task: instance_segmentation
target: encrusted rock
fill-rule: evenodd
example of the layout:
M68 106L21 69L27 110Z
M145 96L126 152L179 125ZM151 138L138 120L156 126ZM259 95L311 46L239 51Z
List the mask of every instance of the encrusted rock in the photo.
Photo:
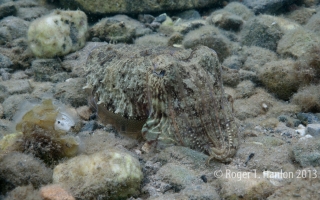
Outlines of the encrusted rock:
M242 35L241 41L242 45L253 46L257 46L269 49L273 51L275 51L276 50L278 41L280 40L283 34L281 29L280 26L271 19L266 15L260 15L258 16L250 19L243 27L241 33L241 37Z
M292 149L293 155L294 160L298 163L303 167L316 166L320 166L320 142L319 138L311 138L313 139L301 140L297 143L293 145Z
M0 68L8 68L13 65L12 61L6 56L2 54L0 54Z
M94 1L74 0L61 0L60 3L67 9L76 9L78 8L88 13L93 14L98 14L103 15L107 14L124 13L129 13L133 14L140 13L146 13L177 10L184 10L194 8L202 8L209 7L213 5L217 4L218 0L177 0L165 1L143 0L144 1L138 0L133 0L129 1L125 0L120 0L116 1L110 0L98 0Z
M295 2L292 0L284 0L280 1L276 0L271 0L267 1L263 0L253 0L255 1L249 0L243 0L242 3L251 9L256 13L254 14L267 13L275 13L282 8L291 4Z
M127 17L125 21L123 20L118 20L117 17L111 17L109 18L104 18L94 25L90 30L90 36L91 38L96 37L100 39L101 41L105 41L113 43L122 42L128 43L132 43L133 39L135 35L136 27L133 27L130 22L132 22L141 23Z
M1 45L11 41L20 37L25 37L27 32L27 29L30 23L17 17L12 16L8 16L0 21L0 43Z
M3 191L13 189L14 187L26 185L31 183L34 187L38 187L42 184L46 184L52 181L52 170L44 165L45 164L31 155L24 154L20 153L12 153L3 157L0 163L0 182L1 186L0 193L5 192Z
M82 88L85 84L85 79L83 78L69 78L71 79L67 79L65 82L59 83L57 84L55 88L55 97L60 100L64 103L68 103L75 107L77 107L82 106L87 104L87 97L85 93L83 92Z
M88 59L87 64L88 78L87 85L97 102L99 118L106 123L112 123L119 131L129 133L141 131L144 137L150 144L154 143L159 147L175 144L187 146L197 150L204 151L210 155L209 159L215 159L227 162L234 155L237 145L237 135L238 131L233 116L231 104L226 97L221 80L221 69L216 53L210 48L201 46L193 50L184 50L176 48L168 48L162 47L152 48L124 45L106 45L93 50Z
M17 9L13 3L9 2L7 3L5 3L0 6L0 19L8 16L15 15L17 11Z
M43 82L46 81L52 81L52 76L60 72L63 72L63 69L60 63L55 59L37 59L32 62L32 69L34 76L34 80Z
M60 186L58 185L47 185L49 186L42 187L40 191L41 197L45 200L59 200L57 199L66 200L74 200L76 199Z
M16 94L20 94L27 93L32 91L32 89L29 83L29 80L25 80L21 79L23 80L12 80L4 81L0 83L0 91L6 93L8 93L8 95Z
M247 20L255 15L254 14L248 7L247 7L241 3L237 2L231 2L226 6L225 5L224 10L228 11L232 13L241 17L242 17L243 20Z
M259 71L258 76L261 81L269 91L275 94L279 99L287 100L298 90L299 86L305 83L308 83L308 80L304 80L303 78L300 78L300 73L299 66L297 66L296 62L290 59L285 59L287 60L272 61L264 65Z
M218 29L213 26L204 26L189 32L185 37L183 41L183 46L186 48L194 48L198 46L203 45L215 50L219 56L219 60L222 61L227 57L230 55L231 50L230 46L231 46L229 39L222 34L221 33Z
M27 21L32 21L37 18L38 18L46 14L48 14L49 10L47 8L41 7L22 7L18 9L17 15L18 17L23 19Z
M43 58L51 58L55 56L62 56L74 51L78 50L85 45L87 29L87 17L84 12L78 10L76 11L66 11L56 10L50 14L36 20L31 23L28 30L28 36L29 46L35 56Z
M320 39L317 34L313 32L303 28L299 28L285 33L279 42L277 48L277 52L281 55L287 56L288 55L296 58L310 54L310 52L312 52L313 47L319 45L320 43Z
M309 134L315 137L319 137L320 135L320 124L308 124L307 127L307 134Z
M85 199L93 199L98 196L101 199L122 199L139 194L140 183L143 177L139 161L135 158L126 152L114 149L110 149L103 151L88 155L82 155L69 160L66 162L60 164L54 168L53 178L53 182L61 184L64 188L69 189L76 198Z
M212 13L210 17L207 18L208 23L211 24L215 25L223 29L227 30L231 30L238 31L243 23L243 22L242 18L230 12L226 11L222 9L223 10L219 10Z
M274 61L278 60L276 53L270 50L263 48L255 46L251 46L249 47L244 47L242 52L241 53L241 54L243 58L243 65L242 69L247 70L249 70L255 72L259 71L259 70L263 65L272 61Z

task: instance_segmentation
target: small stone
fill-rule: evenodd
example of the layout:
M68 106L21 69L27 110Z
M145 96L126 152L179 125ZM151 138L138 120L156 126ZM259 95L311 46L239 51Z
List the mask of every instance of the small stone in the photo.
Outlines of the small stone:
M274 93L277 98L281 99L286 101L290 99L293 94L297 91L300 85L309 83L304 79L299 77L299 71L297 65L295 61L291 59L284 59L286 60L273 61L266 63L263 67L258 74L259 79L269 92Z
M197 20L188 21L178 20L180 19L176 20L173 27L175 31L181 33L183 35L184 35L191 31L195 30L201 27L206 25L206 21L201 19Z
M82 106L87 104L87 97L88 97L85 93L82 88L85 86L85 79L83 78L71 78L73 79L68 79L64 82L60 83L57 84L55 88L55 97L60 100L64 103L68 103L72 105L73 107L77 107Z
M49 186L42 187L40 190L41 197L45 200L75 200L75 198L60 186L58 185L47 185Z
M105 41L113 43L123 42L124 43L132 43L133 39L136 35L136 30L144 28L143 24L138 21L128 17L124 15L115 15L117 16L103 18L97 23L92 26L89 31L90 37L91 38L98 37L101 41Z
M5 200L18 200L22 199L27 200L44 200L40 195L38 190L33 188L32 184L28 184L30 185L23 186L19 186L14 189L6 194L6 196ZM0 198L3 199L3 197L4 196L0 195Z
M9 2L9 3L2 4L0 7L0 19L1 19L8 16L15 15L16 11L17 13L17 9L16 7L13 3Z
M169 163L161 167L157 173L157 176L168 184L171 185L175 185L177 190L181 190L191 184L203 182L202 180L198 178L194 171L191 170L185 167L186 166L178 165L173 163Z
M261 106L264 111L267 111L268 109L268 105L266 103L262 103Z
M201 19L201 16L199 12L193 9L191 10L187 10L182 12L176 15L179 17L186 20L190 20Z
M305 125L304 127L301 123L297 128L299 129L296 129L296 132L302 136L304 136L306 132L306 130Z
M11 79L16 80L20 79L24 79L28 78L28 75L23 71L17 71L13 73L11 77Z
M311 135L308 134L304 136L299 139L299 141L301 141L313 138Z
M218 28L211 26L203 26L195 30L191 31L187 34L182 42L185 48L195 48L195 47L203 45L215 50L218 55L219 59L219 60L223 61L224 59L230 55L230 43L229 39L222 34L221 33Z
M319 137L320 135L320 124L308 124L306 128L306 133L311 135L315 137Z
M85 105L85 106L78 107L76 110L78 114L81 118L85 120L89 120L90 117L92 113L89 107Z
M88 122L81 128L80 132L90 131L91 132L97 129L98 127L98 125L96 121L92 120Z
M168 46L173 46L178 44L182 44L181 43L183 39L183 35L179 33L173 33L170 37L168 41Z
M7 190L10 190L18 186L26 185L31 183L33 186L38 187L43 184L46 184L52 181L52 170L44 165L44 163L30 154L26 154L13 152L6 155L2 158L0 164L0 179L2 184L5 179L5 184L0 187L0 194Z
M304 125L311 124L313 124L320 123L320 121L318 117L319 116L314 115L316 114L310 113L299 113L298 112L297 117Z
M207 183L207 179L206 175L202 175L200 178L202 179L204 183Z
M223 61L222 65L227 67L231 69L235 69L239 70L242 66L242 62L240 58L238 57L240 56L234 55L228 57Z
M12 66L13 64L11 60L6 56L0 53L0 68L8 68Z
M155 18L153 22L157 22L161 24L161 23L165 21L167 17L167 16L166 13L162 14Z
M224 10L229 11L229 12L234 14L240 16L242 19L247 20L252 17L254 16L254 15L253 11L246 6L239 2L235 2L229 2L227 6L224 7Z
M309 19L309 22L313 20L310 20L311 17L316 13L316 9L312 8L307 8L303 6L303 7L298 8L298 9L288 13L286 16L288 18L300 24L301 25L305 25L308 21ZM318 29L318 27L314 27L306 25L306 29L307 28L312 30L314 28Z
M276 51L280 56L284 56L284 55L297 58L297 57L308 56L314 47L320 44L320 41L319 34L309 30L308 29L301 26L301 27L295 29L291 31L287 31L279 41L278 44Z
M155 18L155 17L149 14L139 14L138 18L140 22L145 23L152 23Z
M20 107L21 103L27 100L36 100L32 98L30 94L14 94L16 95L11 95L4 100L2 104L3 108L4 114L5 119L12 120L13 118L13 117L17 111L21 110ZM1 96L0 98L1 100Z
M0 87L3 92L6 92L11 95L14 94L20 94L27 93L32 91L32 88L30 87L29 80L7 80L9 81L4 81L0 83Z
M31 68L32 68L35 81L45 82L46 81L52 81L52 76L58 73L63 72L63 69L61 65L58 60L54 59L37 59L33 61L32 64Z
M293 158L296 162L300 164L301 167L307 167L312 166L316 167L320 166L320 141L318 137L312 137L312 139L308 139L305 135L306 139L300 139L298 143L293 144L292 148Z
M269 1L261 0L253 0L255 1L249 0L245 0L241 1L244 5L253 10L255 14L268 13L275 13L279 10L283 8L285 6L295 2L292 0L284 0L280 1L276 0L267 0Z
M18 17L23 19L27 21L32 21L36 19L37 18L41 17L46 14L48 13L48 9L44 7L20 7L17 13L17 15Z
M274 52L277 48L277 44L278 42L281 38L283 34L279 25L277 24L271 25L273 22L273 20L268 18L264 15L259 15L259 16L252 18L245 23L241 31L241 43L242 45L251 46L256 46L268 49Z
M27 32L28 26L31 23L17 17L11 16L7 16L9 17L6 17L0 21L0 44L4 44L11 41L21 37L25 37Z
M249 80L244 80L246 81L243 81L237 85L236 91L236 93L237 91L236 96L241 98L245 97L249 97L253 95L255 90L255 84ZM266 111L268 107L266 103L263 103L262 105L264 108L264 104L266 107Z
M221 28L230 31L228 30L238 31L244 22L243 22L242 18L229 12L222 9L215 12L213 12L211 16L207 18L207 22L208 20L209 24L212 24Z

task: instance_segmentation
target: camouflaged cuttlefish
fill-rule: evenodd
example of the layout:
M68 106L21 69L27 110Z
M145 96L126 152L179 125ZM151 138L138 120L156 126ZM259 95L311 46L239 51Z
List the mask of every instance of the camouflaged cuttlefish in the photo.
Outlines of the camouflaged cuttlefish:
M98 106L98 114L103 122L113 124L119 131L128 133L141 132L148 143L156 143L159 147L175 144L186 146L193 149L206 152L210 156L208 160L214 159L227 162L235 154L238 143L238 129L234 120L231 101L224 92L221 77L221 67L216 53L212 49L202 46L194 50L189 50L166 47L147 47L124 45L108 45L95 48L88 57L86 67L88 74L87 88L90 88Z

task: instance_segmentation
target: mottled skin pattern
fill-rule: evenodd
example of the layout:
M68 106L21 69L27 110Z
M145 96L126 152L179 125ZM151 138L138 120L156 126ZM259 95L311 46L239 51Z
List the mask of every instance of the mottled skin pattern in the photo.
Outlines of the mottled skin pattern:
M206 47L200 47L194 50L186 50L174 48L162 47L155 48L124 45L107 45L94 49L87 60L88 82L86 88L90 88L99 105L99 113L105 123L112 123L120 132L141 132L148 143L155 143L159 147L177 144L189 147L209 154L208 162L212 159L228 162L235 153L238 145L238 129L234 120L232 109L232 104L225 95L221 79L221 68L216 54L213 50Z

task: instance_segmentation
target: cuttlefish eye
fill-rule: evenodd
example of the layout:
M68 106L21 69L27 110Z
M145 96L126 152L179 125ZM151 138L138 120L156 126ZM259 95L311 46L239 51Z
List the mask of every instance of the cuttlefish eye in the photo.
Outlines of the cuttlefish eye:
M154 70L153 72L156 76L161 77L163 77L164 76L166 71L165 70L161 70L157 71L159 70Z

